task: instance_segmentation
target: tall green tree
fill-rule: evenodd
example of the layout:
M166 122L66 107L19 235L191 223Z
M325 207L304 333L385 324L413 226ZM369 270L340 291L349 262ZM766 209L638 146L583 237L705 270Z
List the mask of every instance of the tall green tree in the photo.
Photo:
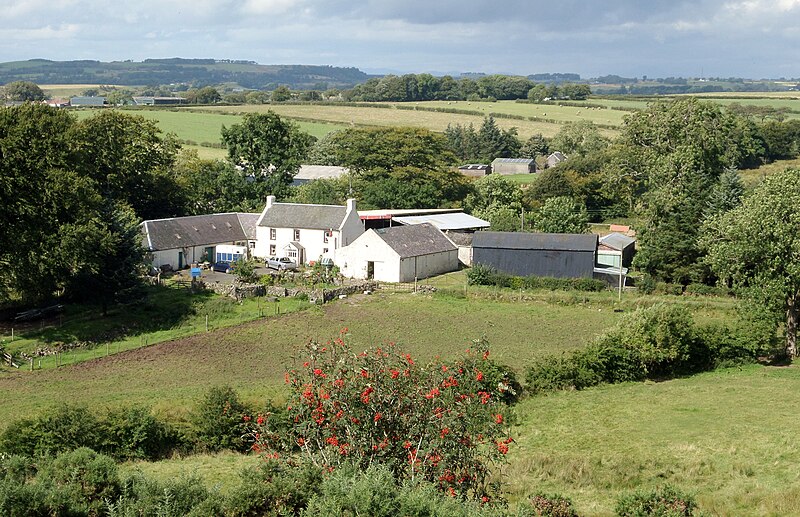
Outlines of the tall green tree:
M255 185L240 171L227 161L219 160L206 160L198 158L196 153L183 151L175 165L176 179L186 201L185 210L186 215L198 215L224 212L247 211L261 211L264 202Z
M493 117L491 116L485 118L477 134L479 149L479 158L486 163L492 162L495 158L505 158L518 157L521 148L521 144L517 138L517 132L516 128L511 128L507 130L500 129Z
M737 208L711 218L704 226L703 244L708 251L707 259L712 268L722 281L728 282L757 307L767 308L776 321L782 321L785 335L784 354L793 359L797 354L797 330L800 311L800 207L800 170L794 169L769 175Z
M560 196L547 199L534 217L536 231L546 233L569 233L574 234L587 233L589 229L588 222L588 216L584 206L578 203L572 198L564 196Z
M571 157L575 155L579 155L583 156L602 151L609 145L609 140L601 135L599 128L590 121L583 120L578 122L572 122L564 124L557 134L553 138L550 143L550 149L561 152Z
M228 159L243 170L246 175L250 177L262 200L269 194L284 196L288 194L288 188L315 140L313 136L300 130L294 123L282 119L272 111L264 113L247 113L241 123L222 128L222 140L228 150Z
M44 100L46 97L44 93L38 85L29 81L14 81L5 85L2 90L5 98L11 101L34 102Z
M173 135L162 136L161 131L154 121L114 110L106 110L79 122L73 127L71 145L80 164L80 171L95 182L100 193L107 199L123 202L131 207L141 219L152 219L182 215L185 203L173 172L173 167L180 147Z

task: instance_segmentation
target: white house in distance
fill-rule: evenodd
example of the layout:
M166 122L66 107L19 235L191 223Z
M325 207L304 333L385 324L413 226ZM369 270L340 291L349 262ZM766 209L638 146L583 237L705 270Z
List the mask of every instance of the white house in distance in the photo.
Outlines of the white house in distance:
M355 241L365 230L357 212L355 199L348 199L346 206L286 203L277 203L274 196L268 196L266 205L256 224L256 241L253 255L260 258L273 257L289 257L299 264L308 263L322 258L335 259L337 250Z
M152 266L159 267L168 265L175 269L181 269L193 263L221 261L225 260L232 261L247 255L248 251L254 249L256 236L256 224L259 214L243 213L223 213L205 215L182 217L144 221L141 225L144 247L152 257Z
M374 229L368 230L348 246L339 250L336 257L336 263L344 276L359 279L372 279L385 282L408 282L457 270L459 266L457 247L430 223L413 225Z

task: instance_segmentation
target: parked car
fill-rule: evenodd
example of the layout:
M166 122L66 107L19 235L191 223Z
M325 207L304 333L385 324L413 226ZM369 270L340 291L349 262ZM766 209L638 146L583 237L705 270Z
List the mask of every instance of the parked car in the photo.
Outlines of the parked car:
M265 266L272 269L281 270L297 270L297 265L291 258L287 257L270 257L265 261Z
M216 272L231 273L234 268L234 264L227 262L217 262L212 265L211 269Z

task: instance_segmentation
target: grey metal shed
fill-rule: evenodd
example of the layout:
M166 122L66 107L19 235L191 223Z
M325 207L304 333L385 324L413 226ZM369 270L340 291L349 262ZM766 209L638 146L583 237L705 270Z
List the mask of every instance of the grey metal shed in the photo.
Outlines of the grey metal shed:
M506 273L518 276L541 276L561 278L592 278L599 236L592 234L559 234L479 231L475 233L472 241L473 253L473 264L484 264Z

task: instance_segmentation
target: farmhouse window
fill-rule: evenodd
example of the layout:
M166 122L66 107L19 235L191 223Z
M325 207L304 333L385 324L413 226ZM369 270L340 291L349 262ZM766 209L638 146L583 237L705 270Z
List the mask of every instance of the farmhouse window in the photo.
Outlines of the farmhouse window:
M271 228L270 231L270 240L276 240L276 230L275 228Z
M294 229L294 239L295 241L299 241L300 239L300 230L298 229Z
M269 252L270 256L274 256L276 253L276 246L275 244L271 244L269 247Z
M324 232L324 243L328 243L329 242L329 238L333 236L333 232L332 230L328 230Z

